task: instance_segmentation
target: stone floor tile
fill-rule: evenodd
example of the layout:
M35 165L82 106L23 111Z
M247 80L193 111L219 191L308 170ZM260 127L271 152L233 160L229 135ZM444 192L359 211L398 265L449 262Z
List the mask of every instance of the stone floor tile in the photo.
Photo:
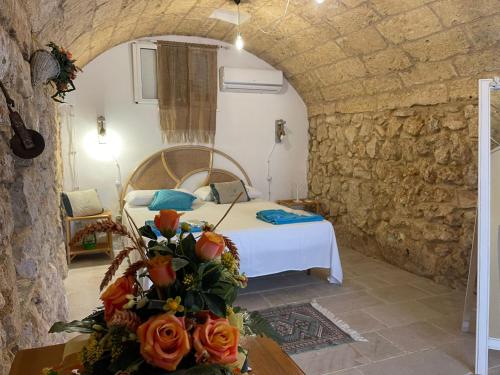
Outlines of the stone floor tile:
M393 304L382 304L375 306L366 307L363 310L384 324L389 327L393 327L407 324L419 321L425 321L429 319L442 317L443 315L418 301L407 301Z
M464 304L464 294L460 292L453 292L451 293L433 297L420 299L419 302L420 302L437 311L445 315L450 315L457 311L462 311Z
M356 368L351 368L353 369L342 370L331 373L328 375L363 375L361 371Z
M363 337L369 341L365 342L357 342L350 344L352 346L365 357L373 361L378 361L398 356L403 354L403 351L394 345L385 338L377 333L373 332L369 333L363 334Z
M445 343L457 340L457 336L444 331L433 325L426 322L416 322L408 325L384 329L376 332L403 350L409 352L419 351L425 349L430 349Z
M359 276L354 276L350 279L348 279L353 281L359 285L367 289L370 289L379 288L391 285L387 282L383 280L380 278L370 275L363 275Z
M243 295L239 295L234 304L235 305L246 309L250 311L260 310L265 309L271 307L271 303L270 303L259 293L253 293L251 294Z
M367 307L372 306L383 304L383 301L369 294L365 291L358 291L350 293L342 294L336 296L326 297L317 299L318 303L332 312L336 314L344 312L362 309Z
M342 320L346 323L353 329L360 333L373 332L387 327L384 324L365 312L359 310L355 310L337 314L337 317Z
M435 350L427 350L382 361L369 364L358 368L364 375L461 375L468 374L471 369L459 361L443 352Z
M311 351L293 355L292 358L303 370L308 375L321 375L344 369L347 369L368 363L370 361L363 356L354 348L349 345L339 345L337 346L315 351Z
M449 293L450 293L454 290L443 285L438 284L431 280L423 277L419 277L413 281L410 281L408 284L425 291L431 294L438 295Z
M449 343L441 345L436 349L441 351L454 358L455 360L460 361L465 365L473 369L475 361L475 335L469 334L459 340ZM493 350L489 350L489 367L496 367L500 366L500 351Z
M392 303L405 301L412 300L429 296L428 292L425 292L420 289L413 287L409 285L399 285L395 286L391 286L379 288L372 289L367 292L372 295L389 303Z

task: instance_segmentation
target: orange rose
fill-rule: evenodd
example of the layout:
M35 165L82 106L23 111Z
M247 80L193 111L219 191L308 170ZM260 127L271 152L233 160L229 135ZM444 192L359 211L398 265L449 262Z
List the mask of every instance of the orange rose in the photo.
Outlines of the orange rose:
M172 256L157 256L148 261L148 266L149 275L151 279L156 286L163 287L167 287L171 285L175 282L176 278L176 273L172 266Z
M225 247L224 239L222 236L212 232L204 232L196 243L195 250L197 257L204 261L208 261L213 259L221 255Z
M196 327L193 334L193 343L196 353L196 358L197 362L204 362L220 364L229 364L237 361L239 337L239 330L231 325L227 319L221 318L213 319L209 315L205 323Z
M103 302L105 311L105 320L108 321L112 318L115 311L123 309L123 306L129 302L127 295L135 294L135 281L133 277L123 276L119 278L104 291L100 298Z
M154 223L157 228L165 237L170 238L175 235L179 225L179 219L181 215L174 210L160 210L159 215L155 215Z
M137 333L140 343L140 351L145 360L150 364L168 371L174 371L184 356L190 352L191 348L190 340L186 330L184 318L175 317L174 315L166 313L161 315L151 317L148 321L139 326Z

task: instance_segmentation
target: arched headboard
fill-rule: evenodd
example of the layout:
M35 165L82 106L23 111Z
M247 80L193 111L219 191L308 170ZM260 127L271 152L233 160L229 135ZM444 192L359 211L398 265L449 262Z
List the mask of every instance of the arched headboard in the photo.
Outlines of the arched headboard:
M240 172L247 184L251 186L251 181L247 174L237 161L222 151L205 146L181 145L164 149L153 154L140 163L132 172L122 190L121 202L123 207L125 197L130 187L137 190L172 189L180 187L187 179L199 173L208 173L201 186L216 182L226 182L242 179L234 173L224 169L214 167L214 159L215 155L219 155L233 166Z

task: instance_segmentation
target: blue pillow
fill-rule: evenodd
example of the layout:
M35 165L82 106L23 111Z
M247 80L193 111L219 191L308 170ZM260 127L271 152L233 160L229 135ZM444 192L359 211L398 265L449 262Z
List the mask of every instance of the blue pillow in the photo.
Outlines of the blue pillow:
M149 210L156 211L166 209L171 209L181 211L188 211L192 210L192 203L196 198L195 196L181 191L164 189L154 193L153 199L149 206L148 205Z

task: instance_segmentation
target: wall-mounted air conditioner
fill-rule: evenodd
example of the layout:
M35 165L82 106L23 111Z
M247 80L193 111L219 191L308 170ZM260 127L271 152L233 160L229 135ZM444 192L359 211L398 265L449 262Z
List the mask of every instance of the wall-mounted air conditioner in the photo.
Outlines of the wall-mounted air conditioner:
M282 90L284 80L282 71L275 70L259 69L233 68L229 67L221 67L219 72L220 90L224 92L257 93L267 93L269 94L278 93Z

